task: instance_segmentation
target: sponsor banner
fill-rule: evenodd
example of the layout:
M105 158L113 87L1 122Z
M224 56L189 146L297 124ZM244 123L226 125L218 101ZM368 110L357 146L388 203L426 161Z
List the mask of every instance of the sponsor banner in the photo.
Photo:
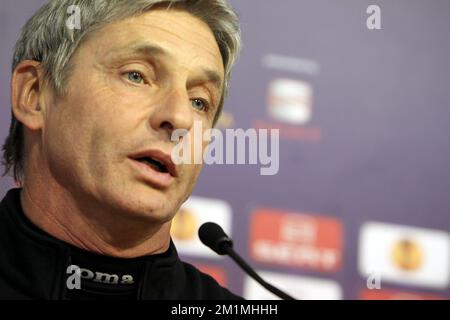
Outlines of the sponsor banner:
M305 300L338 300L342 299L342 290L338 283L333 281L322 279L287 275L278 273L257 271L265 281L287 293L296 299ZM268 291L253 279L247 276L244 281L244 298L251 300L275 300L279 298Z
M334 272L340 269L342 263L343 241L343 228L341 223L335 218L263 208L254 211L252 215L250 227L250 253L252 258L256 261L266 263L295 267L300 267L327 272Z
M440 231L405 226L371 222L363 225L360 233L358 263L360 272L364 277L373 274L377 274L381 283L385 281L440 289L448 288L450 267L449 260L450 249L448 233Z

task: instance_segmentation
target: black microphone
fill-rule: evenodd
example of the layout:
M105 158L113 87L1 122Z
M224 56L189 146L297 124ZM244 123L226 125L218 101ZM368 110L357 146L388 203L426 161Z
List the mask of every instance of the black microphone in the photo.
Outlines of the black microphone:
M200 239L203 244L207 246L220 255L228 254L245 272L265 288L282 299L287 300L295 300L293 297L268 283L259 276L251 266L234 251L232 239L228 236L220 226L215 223L207 222L200 227L198 233Z

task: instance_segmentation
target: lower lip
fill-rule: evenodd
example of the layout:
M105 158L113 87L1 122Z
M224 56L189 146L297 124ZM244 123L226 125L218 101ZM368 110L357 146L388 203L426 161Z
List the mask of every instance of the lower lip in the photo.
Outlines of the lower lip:
M170 173L163 173L156 170L147 165L136 160L130 159L133 166L139 170L144 178L149 182L160 187L166 188L170 186L173 182L175 178L171 176Z

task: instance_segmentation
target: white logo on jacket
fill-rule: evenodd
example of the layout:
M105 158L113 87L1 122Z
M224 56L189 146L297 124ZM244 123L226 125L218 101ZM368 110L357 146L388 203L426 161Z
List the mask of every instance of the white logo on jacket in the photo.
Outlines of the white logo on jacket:
M116 274L110 274L102 272L94 271L74 265L71 265L67 267L66 273L70 275L68 276L66 283L68 289L81 289L81 279L87 280L91 280L94 282L113 285L118 284L133 284L134 280L132 275L127 275L127 274L120 276Z

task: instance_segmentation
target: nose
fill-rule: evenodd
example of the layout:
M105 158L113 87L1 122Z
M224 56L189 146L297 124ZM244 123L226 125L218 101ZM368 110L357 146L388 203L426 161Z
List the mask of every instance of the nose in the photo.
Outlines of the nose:
M172 88L171 90L162 94L164 95L160 102L159 106L157 108L152 114L150 121L152 128L156 131L163 132L167 137L169 141L174 130L183 129L188 131L192 128L194 120L192 108L190 104L190 99L186 89L184 88Z

